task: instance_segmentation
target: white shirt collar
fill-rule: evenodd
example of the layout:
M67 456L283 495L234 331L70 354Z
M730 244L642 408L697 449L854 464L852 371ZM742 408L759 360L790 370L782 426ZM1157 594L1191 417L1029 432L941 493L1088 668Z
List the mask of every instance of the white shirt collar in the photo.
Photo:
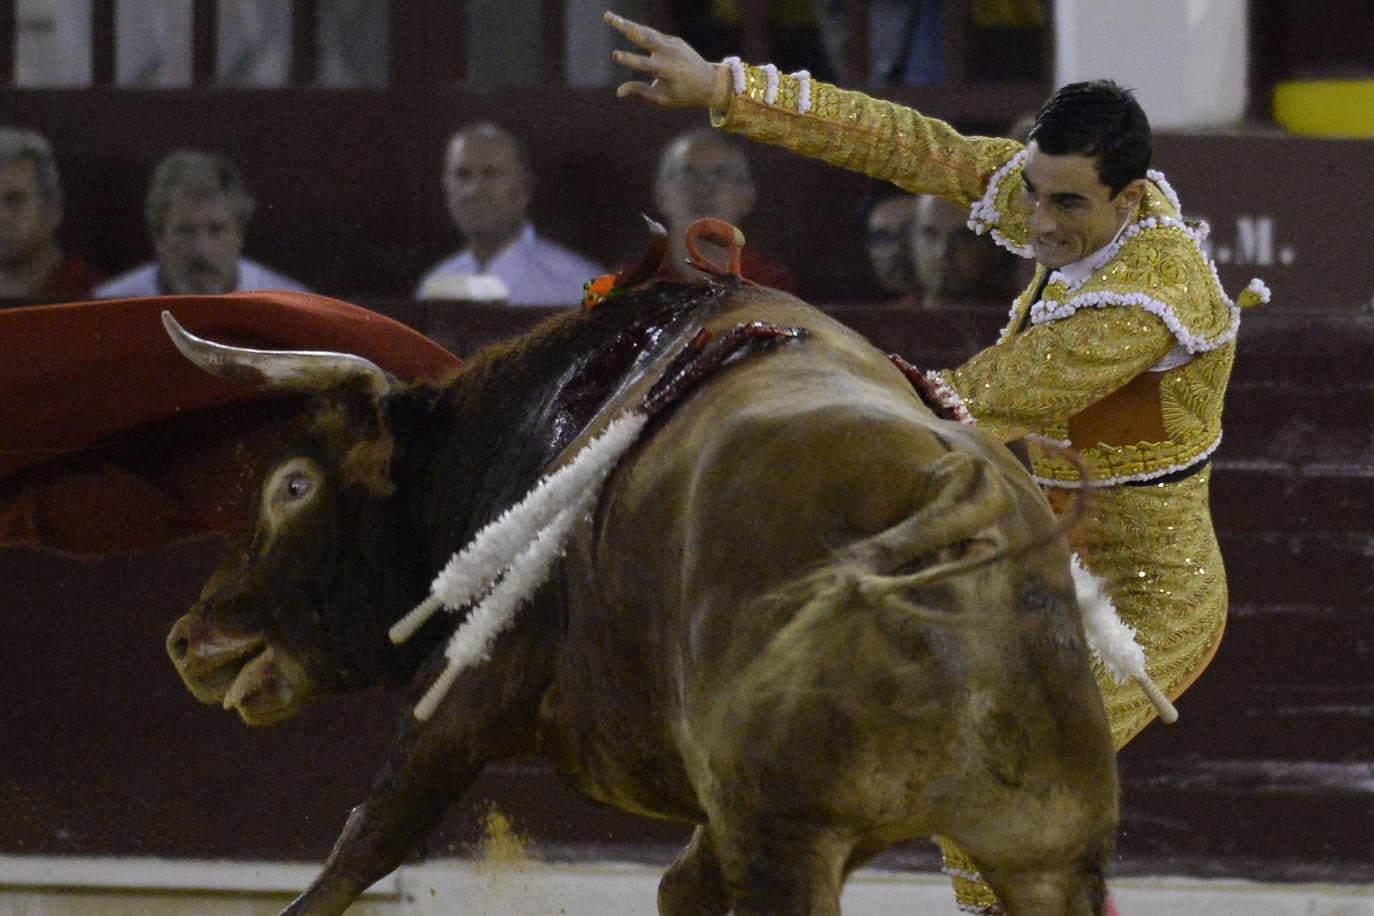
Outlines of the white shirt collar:
M1063 266L1052 272L1061 275L1056 279L1061 279L1071 287L1076 287L1084 283L1099 269L1107 263L1116 252L1119 239L1134 217L1135 213L1129 213L1113 237L1107 244L1078 260Z

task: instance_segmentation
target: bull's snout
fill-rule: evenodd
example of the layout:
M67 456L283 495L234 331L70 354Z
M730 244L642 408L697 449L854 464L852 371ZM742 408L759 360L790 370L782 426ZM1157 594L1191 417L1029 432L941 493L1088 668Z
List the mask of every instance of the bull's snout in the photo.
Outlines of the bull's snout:
M220 705L238 712L247 725L267 725L290 717L306 705L314 695L313 683L303 664L289 652L271 644L264 634L226 631L219 626L205 605L199 605L174 624L165 641L168 654L190 692L203 703Z
M215 627L198 608L180 618L173 626L166 640L168 654L186 686L203 703L220 703L245 662L260 651L266 644L261 634L227 633Z

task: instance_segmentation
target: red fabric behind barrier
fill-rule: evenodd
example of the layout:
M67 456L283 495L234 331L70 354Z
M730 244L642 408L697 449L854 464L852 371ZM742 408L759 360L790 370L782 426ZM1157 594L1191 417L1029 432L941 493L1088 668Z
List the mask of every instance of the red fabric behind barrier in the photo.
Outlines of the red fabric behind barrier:
M300 399L267 394L206 375L181 356L167 336L159 316L167 309L192 333L221 342L273 349L329 350L363 355L402 379L438 381L458 366L458 359L433 341L385 316L321 295L257 291L217 296L160 297L19 308L0 311L0 543L45 547L83 555L100 555L152 547L206 532L234 530L241 522L266 455L279 446Z

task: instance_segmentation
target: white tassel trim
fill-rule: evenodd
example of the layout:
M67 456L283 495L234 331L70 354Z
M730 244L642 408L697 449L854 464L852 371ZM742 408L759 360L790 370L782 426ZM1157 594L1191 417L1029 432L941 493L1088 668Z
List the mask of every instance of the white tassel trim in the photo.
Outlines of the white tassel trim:
M1020 165L1028 154L1024 147L993 173L982 198L972 203L966 225L977 234L990 233L995 243L1021 257L1028 258L1034 257L1034 251L1029 243L1017 244L1004 235L997 226L1002 216L996 206L996 200L1002 182L1008 173Z
M1257 299L1259 303L1268 303L1271 298L1271 292L1265 283L1258 278L1252 278L1246 287L1244 292L1249 293Z
M982 882L983 880L982 876L975 871L945 865L941 867L941 872L945 875L952 878L958 878L971 881Z
M1120 619L1111 599L1102 586L1101 580L1089 571L1075 553L1071 560L1071 570L1082 614L1082 619L1088 646L1117 685L1133 679L1142 688L1164 722L1172 724L1178 717L1177 711L1150 677L1146 669L1144 651L1135 638L1135 630Z
M1000 213L995 205L1001 182L1011 171L1020 166L1026 157L1027 152L1023 147L992 174L982 198L971 205L969 216L968 227L978 234L982 234L995 226L1000 220Z
M725 58L720 62L730 70L734 95L743 95L746 89L746 77L743 62L738 56L731 56Z
M1162 172L1154 169L1148 169L1146 175L1147 179L1152 182L1158 187L1177 214L1182 214L1180 201L1176 193Z
M1125 293L1103 291L1085 294L1062 301L1043 299L1031 306L1030 319L1032 324L1038 325L1069 317L1080 309L1089 307L1136 306L1159 317L1180 344L1193 354L1214 350L1232 341L1238 332L1240 311L1234 304L1229 307L1231 318L1226 330L1211 339L1189 331L1170 304L1139 292Z
M1004 235L997 226L1002 216L996 206L996 200L1002 182L1008 173L1020 165L1028 154L1024 147L993 173L982 198L971 205L967 226L977 234L989 233L996 244L1023 258L1034 258L1033 248L1029 243L1017 244Z
M1146 218L1126 228L1104 253L1101 263L1108 263L1129 240L1142 231L1158 228L1175 228L1185 233L1201 253L1209 269L1216 294L1228 305L1231 319L1227 329L1213 339L1195 335L1187 330L1170 305L1141 293L1119 294L1106 292L1074 297L1073 293L1084 284L1073 284L1066 289L1067 301L1044 299L1031 308L1031 323L1039 324L1067 317L1083 306L1100 307L1110 305L1139 305L1162 319L1181 344L1191 353L1205 352L1223 346L1235 338L1240 322L1240 307L1225 294L1215 263L1202 249L1207 227L1196 228L1170 216ZM1245 293L1252 297L1261 297L1268 293L1267 287L1256 278L1247 287ZM1049 283L1054 283L1056 278L1052 276Z
M463 550L453 556L431 585L431 595L392 627L390 637L395 644L410 638L440 607L455 609L481 599L456 629L445 652L450 662L413 711L417 719L429 718L461 670L488 658L496 637L513 621L515 613L545 581L578 517L591 507L611 470L636 439L649 419L645 414L627 413L616 419L568 464L541 480L524 499L481 530Z
M812 76L808 70L799 70L790 75L798 81L798 114L807 114L812 108L811 90Z
M765 76L766 82L765 95L764 100L766 104L771 106L775 104L777 96L779 84L779 73L777 67L770 63L762 66L761 69Z
M975 419L967 408L958 392L946 382L942 375L937 370L929 370L923 374L942 406L951 411L958 422L968 425L975 425Z

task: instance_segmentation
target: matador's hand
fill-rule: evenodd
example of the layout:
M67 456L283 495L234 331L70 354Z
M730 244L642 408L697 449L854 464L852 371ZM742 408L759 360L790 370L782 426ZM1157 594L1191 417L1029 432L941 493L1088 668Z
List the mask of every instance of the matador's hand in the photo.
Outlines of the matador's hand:
M621 84L617 89L618 98L636 96L663 107L723 107L729 100L729 72L725 66L708 62L681 38L667 35L609 12L604 13L604 21L648 53L644 55L617 50L612 55L615 62L653 78L652 82L632 81Z

